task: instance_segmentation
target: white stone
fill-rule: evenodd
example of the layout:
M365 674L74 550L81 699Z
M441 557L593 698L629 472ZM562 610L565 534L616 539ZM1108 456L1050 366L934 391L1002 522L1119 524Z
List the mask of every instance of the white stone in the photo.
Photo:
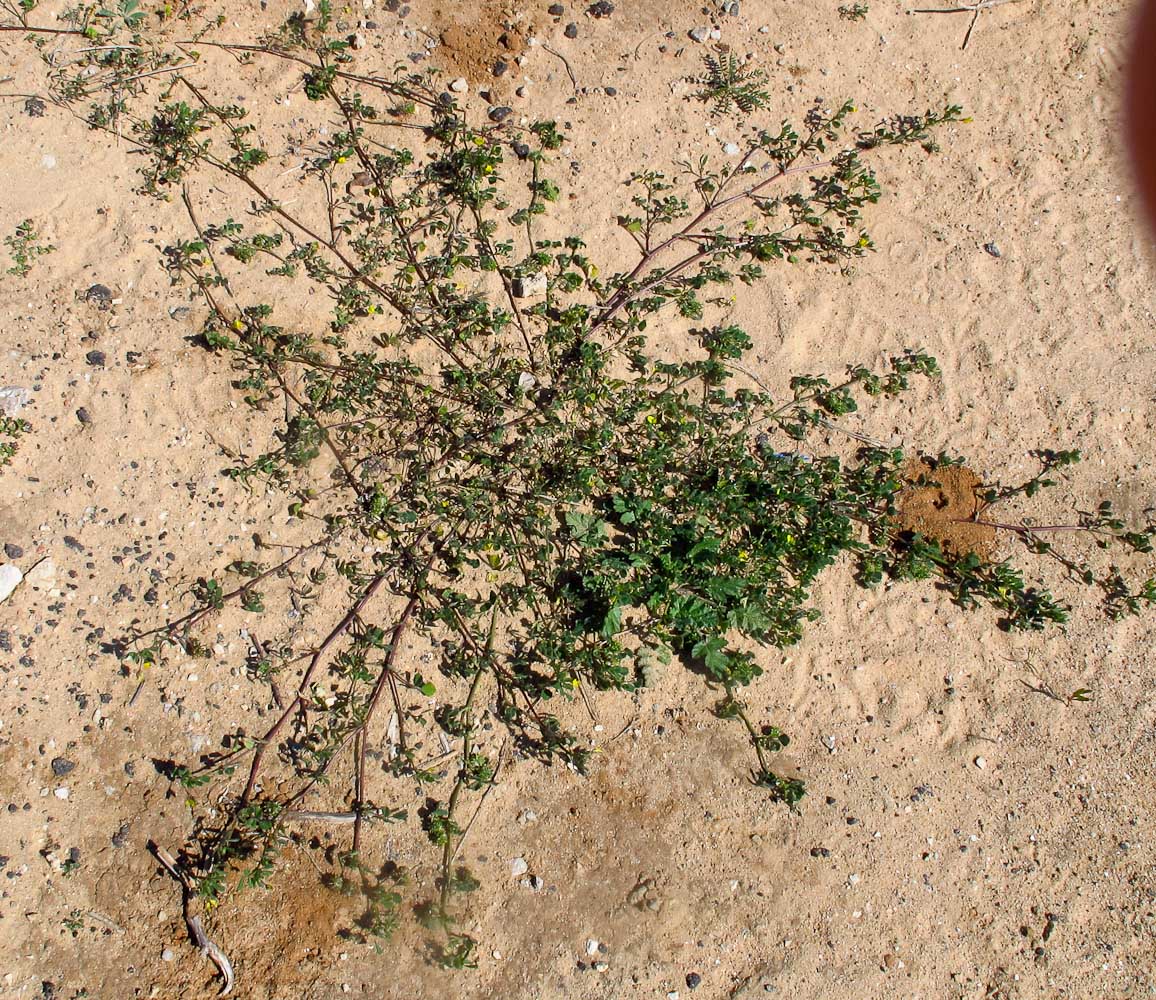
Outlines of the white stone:
M591 938L586 942L586 955L592 956L598 953L599 943L596 939Z
M21 386L8 385L0 388L0 414L10 418L14 417L29 403L31 396L29 390Z
M543 270L534 274L515 279L512 284L512 290L515 297L520 298L526 298L546 295L548 279L547 275Z
M521 857L516 857L510 861L511 876L517 878L527 873L529 866L525 859Z
M0 602L4 601L11 594L24 578L23 574L19 568L11 563L0 566Z
M51 558L45 558L31 568L25 576L28 583L34 590L49 590L56 585L57 567Z
M449 83L449 89L454 92L463 94L468 92L469 88L468 82L463 78L457 78Z
M987 763L986 759L982 756L977 756L974 760L974 764L978 769L982 769L986 768Z

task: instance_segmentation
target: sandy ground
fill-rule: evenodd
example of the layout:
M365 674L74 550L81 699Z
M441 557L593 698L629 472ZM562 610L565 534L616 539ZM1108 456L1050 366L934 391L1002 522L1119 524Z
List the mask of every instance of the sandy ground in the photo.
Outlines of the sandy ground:
M769 803L746 785L744 747L708 713L700 681L673 671L635 701L604 708L601 759L589 780L511 763L472 832L464 854L483 880L466 923L483 944L480 970L452 976L429 968L410 920L383 955L334 938L350 916L319 884L306 851L288 856L274 891L220 917L213 930L238 967L240 997L662 998L680 994L708 998L1124 998L1156 995L1156 717L1151 620L1105 624L1079 594L1071 625L1038 636L1005 635L985 613L967 617L926 587L860 592L836 572L817 594L826 616L786 658L767 651L753 703L796 737L792 757L812 790L798 815ZM494 85L496 99L569 125L567 219L614 263L630 253L612 222L631 168L712 153L738 133L687 99L704 50L687 32L717 23L724 43L768 71L774 99L766 120L799 114L815 96L856 98L865 125L886 113L959 102L975 120L942 133L938 157L911 150L878 161L886 196L869 219L879 250L845 278L803 268L780 272L734 305L733 318L755 336L760 373L774 383L919 345L940 358L942 383L862 416L856 428L919 449L965 454L982 475L1012 479L1030 469L1029 448L1060 444L1086 453L1064 487L1084 509L1107 497L1133 516L1150 506L1155 481L1153 259L1118 148L1120 67L1130 5L1116 0L1024 1L985 11L961 52L969 15L912 15L896 0L873 0L864 22L841 20L835 0L742 0L739 14L706 16L696 3L623 0L601 20L570 3L558 19L541 3L413 2L405 19L381 5L366 12L364 65L385 65L442 37L430 60L485 86L495 58L526 57ZM226 619L212 660L167 664L129 705L136 683L100 645L136 621L159 624L191 577L247 552L248 536L285 523L280 503L249 494L221 476L223 444L260 440L262 428L242 421L225 362L192 346L199 307L166 280L158 249L189 230L182 209L133 195L135 158L56 108L34 118L18 98L0 103L0 233L31 217L56 247L27 278L0 277L0 382L30 388L32 433L0 479L0 540L17 566L42 569L0 606L0 997L211 997L214 970L186 941L176 889L145 849L150 838L175 847L188 832L187 811L151 762L211 747L260 698L240 671L245 645ZM0 39L5 93L41 89L41 65L11 35ZM287 9L234 6L221 35L238 41L281 21ZM432 858L419 833L396 833L385 849L428 881ZM270 105L297 86L296 73L245 69ZM511 857L524 857L545 888L535 893L509 877ZM1092 700L1066 706L1038 692L1091 689ZM112 290L111 304L84 298L94 282ZM221 62L216 85L227 95L233 70Z

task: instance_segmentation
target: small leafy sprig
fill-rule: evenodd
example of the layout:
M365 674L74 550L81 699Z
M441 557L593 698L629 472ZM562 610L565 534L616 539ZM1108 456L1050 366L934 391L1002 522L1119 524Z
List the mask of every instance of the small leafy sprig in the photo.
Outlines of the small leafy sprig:
M7 417L0 416L0 468L9 464L19 449L20 438L31 430L31 424L23 418Z
M765 88L767 78L765 72L759 69L744 69L742 64L733 53L726 52L716 55L708 55L704 57L706 73L697 81L703 88L694 95L697 99L712 106L712 113L722 115L727 114L748 115L767 106L770 100L770 94Z
M4 239L13 265L7 269L7 274L19 277L27 277L38 258L53 252L57 249L54 245L42 243L40 233L32 219L25 219L17 225L15 231Z

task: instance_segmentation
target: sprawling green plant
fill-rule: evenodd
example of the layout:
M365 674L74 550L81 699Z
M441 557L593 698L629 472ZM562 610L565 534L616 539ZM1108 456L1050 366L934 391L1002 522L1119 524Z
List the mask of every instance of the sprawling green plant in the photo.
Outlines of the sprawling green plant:
M369 823L409 821L401 797L421 788L420 824L441 855L441 880L423 915L445 931L441 959L450 968L475 964L475 942L456 928L452 898L478 884L458 862L470 796L479 805L503 764L487 718L524 754L585 773L594 747L570 721L569 705L652 683L661 665L676 662L700 675L720 718L736 720L753 749L751 782L794 809L804 796L804 781L774 763L788 735L754 717L742 693L764 673L765 650L791 646L820 614L808 597L821 572L844 558L867 587L887 578L932 580L963 607L992 606L1007 628L1034 629L1066 619L1062 603L1011 565L900 529L896 515L913 474L903 451L866 443L857 452L833 452L822 440L866 399L896 396L939 370L927 354L902 349L878 370L857 365L838 378L801 374L780 394L765 387L742 362L752 340L740 327L716 320L724 291L794 264L845 268L873 248L861 214L881 196L869 159L887 146L930 146L934 130L963 119L957 106L851 129L852 104L816 102L798 126L749 124L742 156L721 167L704 158L669 175L649 169L632 175L619 224L639 249L629 269L604 271L578 234L544 237L539 229L561 194L549 168L564 139L555 122L479 127L432 76L367 77L353 72L345 46L297 20L259 46L225 46L240 54L301 62L307 96L330 107L339 124L314 148L308 168L322 210L292 212L265 189L261 138L237 106L220 107L187 76L176 72L156 107L118 106L116 126L144 155L144 190L186 202L191 232L165 252L172 279L198 289L209 309L203 344L231 361L244 402L280 424L266 451L237 458L226 474L251 487L278 491L312 540L271 563L259 552L195 583L189 614L124 642L125 664L148 667L174 645L191 655L207 654L197 627L230 604L256 616L290 602L323 613L322 594L347 595L320 642L303 645L291 627L252 648L250 671L270 686L277 710L261 733L230 735L223 750L172 768L197 817L182 863L190 885L212 907L240 888L266 884L293 822L348 819L353 833L331 884L367 900L354 935L383 938L397 921L402 873L369 865L363 839ZM988 506L1032 494L1076 454L1041 451L1042 473L1018 488L986 487L971 519L1004 530L1103 593L1111 614L1134 612L1156 597L1151 581L1133 592L1119 570L1090 567L1043 541L1047 532L1077 528L1104 544L1149 552L1153 524L1130 533L1107 507L1069 526L985 521ZM195 183L206 170L254 203L247 221L199 219ZM330 308L327 320L278 313L278 283L315 285ZM458 759L447 776L431 761L420 737L436 727ZM417 638L437 651L436 675L402 667ZM667 323L676 344L651 336L654 323ZM99 103L89 121L111 127Z

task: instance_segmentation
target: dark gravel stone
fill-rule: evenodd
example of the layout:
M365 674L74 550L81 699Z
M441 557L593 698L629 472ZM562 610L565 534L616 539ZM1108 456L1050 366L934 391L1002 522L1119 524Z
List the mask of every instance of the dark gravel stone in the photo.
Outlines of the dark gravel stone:
M513 147L515 153L519 160L524 160L528 158L531 151L529 145L524 143L515 143Z
M24 104L24 113L30 117L39 118L44 116L46 109L46 105L44 101L34 96L28 98Z
M615 5L607 0L599 0L587 9L587 13L596 18L603 18L611 16L615 10Z
M56 777L64 777L73 771L77 767L76 763L69 760L63 757L56 757L51 762L51 766L53 773Z
M488 118L495 123L500 123L504 121L513 114L513 109L507 106L499 106L490 109L488 113Z
M63 539L65 546L75 551L84 552L85 548L81 542L73 536L67 534Z
M492 69L493 76L500 77L504 75L509 70L509 63L504 60L499 58L495 62Z
M86 361L89 365L97 367L105 367L107 358L104 352L94 350L86 353Z
M608 86L604 88L604 93L608 96L613 97L617 95L617 89L612 86Z
M117 832L111 836L111 842L115 848L122 848L126 845L130 830L130 826L126 823L121 825Z
M691 990L695 990L701 983L702 979L701 975L696 972L691 972L686 975L685 980L687 987Z
M988 254L997 259L1002 257L1002 254L998 246L994 242L990 242L984 245L984 249Z
M817 858L826 858L830 856L830 850L824 847L813 847L810 851L810 856Z
M7 558L12 559L16 559L21 558L24 554L23 548L13 543L4 543L4 552Z
M562 16L565 12L565 8L563 4L555 3L548 8L548 13L553 16Z
M102 284L94 284L88 288L84 294L85 301L96 305L102 309L107 309L111 306L113 295L112 291L106 286Z
M851 826L858 825L860 821L858 818L849 816L846 819L847 826Z
M93 419L89 411L85 407L81 407L76 410L76 417L81 423L87 425L92 423Z
M578 37L578 27L576 23L572 22L567 24L564 30L565 38L574 39Z

